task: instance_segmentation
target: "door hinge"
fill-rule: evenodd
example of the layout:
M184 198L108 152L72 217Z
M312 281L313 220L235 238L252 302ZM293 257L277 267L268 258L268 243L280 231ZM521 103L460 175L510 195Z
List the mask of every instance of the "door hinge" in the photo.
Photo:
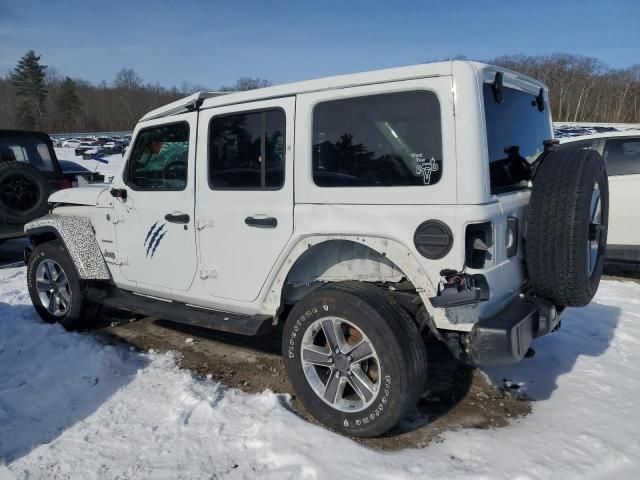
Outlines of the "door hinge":
M217 278L217 269L218 268L205 266L206 267L201 268L199 272L200 278L202 279L213 278Z
M210 228L214 226L213 218L209 217L203 217L197 220L197 228L198 230L202 230L206 228Z

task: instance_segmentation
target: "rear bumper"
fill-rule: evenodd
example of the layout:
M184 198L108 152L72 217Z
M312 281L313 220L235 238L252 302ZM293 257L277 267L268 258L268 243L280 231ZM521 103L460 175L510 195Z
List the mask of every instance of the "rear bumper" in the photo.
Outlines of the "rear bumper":
M557 328L560 320L560 315L553 304L541 299L520 295L513 300L503 311L492 317L480 320L476 323L466 340L467 352L472 363L484 366L517 363L523 359L529 348L533 339L550 332Z

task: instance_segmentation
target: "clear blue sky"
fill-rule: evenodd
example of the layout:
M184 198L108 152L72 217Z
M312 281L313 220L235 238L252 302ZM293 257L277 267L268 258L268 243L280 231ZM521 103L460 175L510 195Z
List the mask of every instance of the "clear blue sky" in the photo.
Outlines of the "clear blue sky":
M179 85L183 81L213 87L232 83L240 76L258 76L280 83L322 76L417 63L459 55L474 59L489 59L502 54L545 54L559 51L594 56L614 67L625 67L640 62L640 0L582 1L545 0L533 1L382 1L255 1L251 0L207 1L185 0L176 1L146 0L61 1L0 0L0 72L7 73L26 50L33 49L42 56L42 61L62 74L95 82L112 81L117 71L124 67L133 68L146 81L166 86Z

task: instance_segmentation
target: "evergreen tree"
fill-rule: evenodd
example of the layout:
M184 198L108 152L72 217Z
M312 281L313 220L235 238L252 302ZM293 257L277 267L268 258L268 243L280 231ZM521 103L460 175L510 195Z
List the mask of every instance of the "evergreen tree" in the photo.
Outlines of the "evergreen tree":
M42 128L44 123L45 111L44 104L47 94L44 82L46 66L40 64L40 58L33 50L29 50L25 54L19 61L18 64L11 74L11 79L16 90L16 94L19 100L16 113L18 118L18 123L24 128Z
M55 99L55 103L57 110L57 115L62 125L63 132L73 130L78 123L76 118L82 113L82 106L76 90L76 84L70 77L66 77L60 86Z

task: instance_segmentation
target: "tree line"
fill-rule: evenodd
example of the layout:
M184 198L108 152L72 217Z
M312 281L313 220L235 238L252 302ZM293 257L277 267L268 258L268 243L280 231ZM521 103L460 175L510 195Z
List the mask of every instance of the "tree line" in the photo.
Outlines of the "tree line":
M40 129L51 133L132 130L139 118L153 109L199 90L211 90L206 87L185 82L179 87L168 88L144 81L133 69L125 68L119 71L112 82L93 83L60 75L56 70L43 64L39 55L30 49L11 72L0 78L0 128ZM502 56L488 62L529 75L546 83L550 89L551 110L555 121L598 122L640 122L640 63L624 69L609 68L603 62L591 57L562 53L548 55L526 56ZM220 86L217 90L246 90L268 86L272 83L262 78L241 77L234 86Z
M0 128L11 129L35 129L53 133L75 132L126 131L132 130L138 120L148 111L200 90L213 90L207 87L183 82L180 87L167 88L157 84L147 83L131 68L122 68L111 83L103 82L96 85L84 80L61 75L54 69L43 64L39 55L30 49L19 61L15 68L8 74L0 78ZM260 78L240 77L234 85L221 86L217 90L226 91L245 90L270 86L271 82Z
M640 63L626 68L616 69L610 68L598 59L585 56L562 53L548 55L527 56L523 55L497 57L492 63L526 74L547 84L550 91L550 103L554 121L581 122L606 122L633 123L640 122Z

